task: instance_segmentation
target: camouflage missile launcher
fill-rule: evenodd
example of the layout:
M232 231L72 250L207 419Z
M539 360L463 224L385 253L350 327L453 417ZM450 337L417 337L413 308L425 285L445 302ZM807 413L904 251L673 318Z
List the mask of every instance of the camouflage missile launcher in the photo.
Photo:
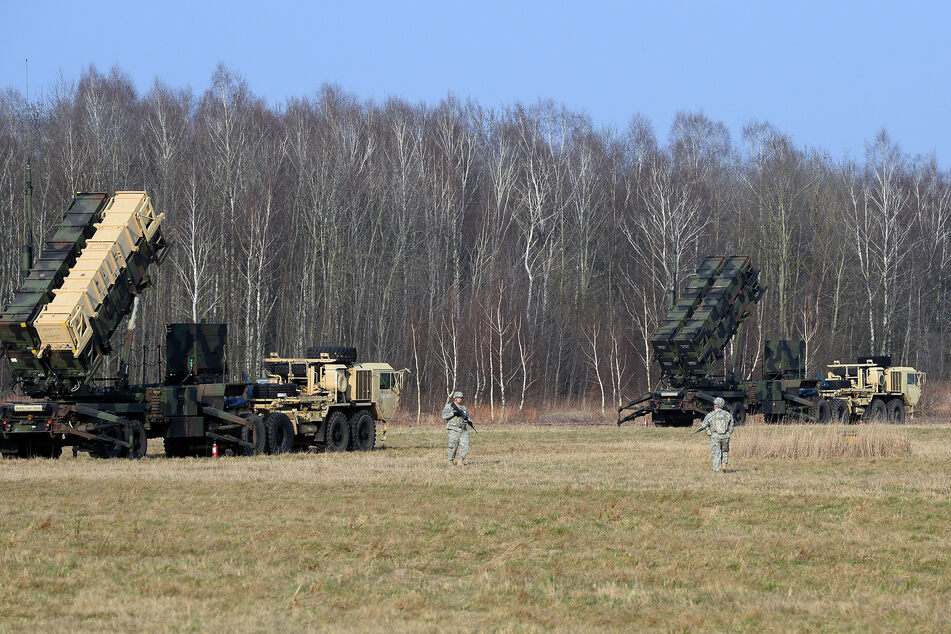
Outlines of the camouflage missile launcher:
M817 380L806 378L806 357L805 342L800 340L768 340L765 345L762 373L762 380L749 382L750 397L748 401L748 407L751 411L762 413L766 422L778 422L782 420L797 422L829 422L829 405L816 390Z
M25 403L1 403L0 410L3 420L0 430L0 453L9 457L59 457L64 446L73 446L74 452L85 451L98 458L139 458L146 454L149 438L163 438L166 456L175 457L211 455L213 446L218 445L220 455L254 455L266 452L266 435L263 423L252 411L246 397L249 384L225 382L227 327L223 324L169 324L166 335L167 372L164 384L156 385L99 388L85 391L75 397Z
M213 445L218 444L221 455L254 455L266 452L267 435L263 422L252 410L248 401L248 384L243 382L227 383L227 324L180 323L166 325L166 372L164 386L145 387L149 407L147 419L151 435L163 437L166 455L170 457L211 456Z
M33 397L73 395L84 387L103 357L111 351L110 338L131 307L134 296L149 286L148 266L159 261L165 243L160 230L165 215L155 213L145 192L118 192L110 198L104 194L77 194L66 211L64 219L10 304L0 314L0 343L10 364L13 378L23 392Z
M0 315L0 345L9 363L14 380L18 383L32 385L52 374L46 362L36 358L41 342L33 324L40 311L54 299L54 290L59 289L87 241L94 233L94 223L100 219L102 210L109 196L101 193L81 193L76 195L64 213L64 218L51 240L47 241L41 256L34 264L22 286Z
M275 353L263 361L268 376L251 386L251 402L255 414L262 417L267 431L269 452L278 454L300 449L324 449L329 451L370 450L375 446L378 426L382 427L381 442L385 442L386 426L398 407L403 374L385 363L356 363L356 349L343 346L318 346L308 349L306 357L279 357Z
M749 258L745 256L723 257L707 257L687 282L685 293L677 302L651 340L651 344L664 375L672 387L683 387L704 379L709 375L714 363L722 358L724 348L748 315L751 305L759 301L763 292L758 283L758 271L753 268Z
M160 230L163 216L154 212L146 192L118 192L111 198L103 194L78 194L66 211L65 218L9 306L0 315L0 343L10 364L15 385L37 401L0 403L0 454L7 457L58 457L66 445L102 458L145 456L148 438L164 437L167 455L208 455L216 443L224 454L249 455L264 452L266 439L263 423L252 411L246 397L247 383L226 383L225 325L173 324L167 328L167 376L163 386L129 386L123 371L108 384L90 382L103 356L111 350L110 339L121 320L130 315L126 346L130 345L137 295L150 286L149 265L160 263L165 246Z
M806 420L817 420L825 411L813 381L805 380L805 350L803 342L767 341L764 352L763 378L759 380L738 380L731 376L712 376L715 362L723 358L725 348L765 291L758 283L758 272L746 256L704 258L694 275L687 279L686 288L652 338L651 343L667 388L645 394L619 409L619 413L630 410L617 424L648 414L656 425L690 425L711 410L715 398L722 397L739 425L744 423L747 413L764 413L768 420L794 416Z

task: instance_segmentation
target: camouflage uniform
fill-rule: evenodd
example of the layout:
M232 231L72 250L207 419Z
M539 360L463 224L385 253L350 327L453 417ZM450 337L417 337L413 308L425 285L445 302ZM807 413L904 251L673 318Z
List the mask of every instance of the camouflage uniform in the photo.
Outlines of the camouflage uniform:
M715 409L706 415L699 429L705 429L707 434L711 439L712 468L714 472L721 472L721 464L724 468L728 462L730 438L734 429L735 422L732 415L724 409ZM726 431L722 434L715 431L716 423L725 423Z
M449 433L448 448L448 460L454 463L458 450L458 456L461 461L465 462L468 454L470 442L468 428L465 418L469 414L464 404L457 405L458 409L462 411L463 416L459 416L454 410L452 401L443 408L442 417L447 423L447 429ZM461 398L461 393L456 392L453 397L454 400L457 393Z

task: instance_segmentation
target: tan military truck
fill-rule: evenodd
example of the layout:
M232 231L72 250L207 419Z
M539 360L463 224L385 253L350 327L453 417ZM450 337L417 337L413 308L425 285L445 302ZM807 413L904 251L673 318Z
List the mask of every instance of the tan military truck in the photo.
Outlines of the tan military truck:
M297 358L280 357L274 352L263 363L267 376L249 387L253 412L263 419L268 439L267 446L270 453L280 454L295 450L324 449L329 451L372 450L375 445L378 426L382 427L381 442L385 442L386 426L398 407L404 371L397 371L387 363L356 363L356 349L344 346L316 346L308 349L305 357Z
M816 386L821 396L829 402L831 411L831 422L838 423L873 422L885 422L903 425L908 418L913 418L915 408L921 396L921 390L926 381L926 374L905 366L892 366L890 355L859 357L856 363L842 363L837 360L828 366L828 376Z

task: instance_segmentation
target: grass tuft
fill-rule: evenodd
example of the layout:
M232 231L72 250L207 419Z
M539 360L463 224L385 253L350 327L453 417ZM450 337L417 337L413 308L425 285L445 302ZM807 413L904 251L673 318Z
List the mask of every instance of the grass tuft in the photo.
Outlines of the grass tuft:
M907 431L899 428L879 425L839 426L792 425L788 426L756 426L744 429L731 441L731 454L736 457L749 458L813 459L864 458L878 458L911 455L911 444Z

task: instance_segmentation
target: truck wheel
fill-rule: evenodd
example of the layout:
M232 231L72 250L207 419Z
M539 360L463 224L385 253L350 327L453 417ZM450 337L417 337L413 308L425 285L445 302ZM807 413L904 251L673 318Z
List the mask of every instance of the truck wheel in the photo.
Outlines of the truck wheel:
M266 453L268 436L265 426L260 417L254 416L247 419L251 426L242 426L241 431L241 441L252 443L250 447L241 446L241 452L246 456L264 455Z
M901 398L892 398L887 405L887 415L889 423L903 425L906 421L906 408Z
M376 429L375 422L371 415L366 410L361 410L354 414L351 418L349 423L351 436L355 449L362 451L371 451L375 445L375 439Z
M129 448L114 444L109 441L93 441L97 443L96 447L88 453L92 457L106 459L112 459L122 457L127 457ZM119 441L128 442L131 436L129 424L127 420L119 418L119 424L111 425L101 430L97 430L99 435L114 439Z
M326 422L325 439L325 446L328 451L341 452L347 450L350 444L350 433L348 421L344 413L338 410L331 413Z
M739 402L730 403L729 410L734 419L736 426L741 426L745 424L746 418L746 410L743 402Z
M868 423L883 423L887 421L888 417L887 409L885 404L881 399L875 398L870 404L863 416L863 422Z
M127 457L131 459L140 459L146 457L148 442L146 431L142 422L134 419L130 424L129 437L133 444L131 453L127 449Z
M831 407L828 401L823 398L821 398L816 401L815 413L817 417L817 422L820 424L828 424L832 417Z
M355 347L347 346L311 346L306 351L306 358L317 358L322 354L326 354L335 359L341 363L352 363L356 361L357 355L357 351Z
M290 452L293 449L295 437L293 424L289 417L284 413L274 412L267 415L264 420L264 424L268 438L268 450L271 454L278 455Z
M830 421L831 423L840 425L849 423L849 410L848 405L843 399L833 399L830 403Z

